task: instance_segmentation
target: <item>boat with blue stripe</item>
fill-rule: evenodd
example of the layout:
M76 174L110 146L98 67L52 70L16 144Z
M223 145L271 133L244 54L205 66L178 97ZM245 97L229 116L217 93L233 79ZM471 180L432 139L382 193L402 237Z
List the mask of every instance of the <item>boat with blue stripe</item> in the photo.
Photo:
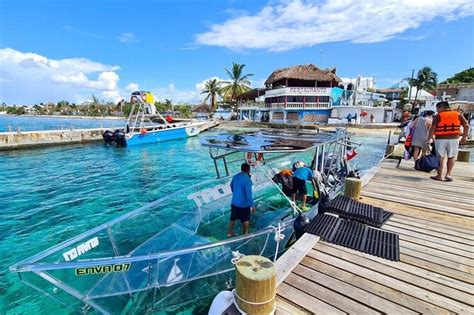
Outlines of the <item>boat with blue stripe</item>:
M112 145L123 146L157 143L167 141L181 139L198 135L202 130L206 122L189 120L187 121L176 121L169 116L165 118L157 111L154 102L154 98L152 93L145 91L137 91L132 93L131 102L133 105L124 129L118 129L114 131L106 130L103 134L103 138L106 144Z

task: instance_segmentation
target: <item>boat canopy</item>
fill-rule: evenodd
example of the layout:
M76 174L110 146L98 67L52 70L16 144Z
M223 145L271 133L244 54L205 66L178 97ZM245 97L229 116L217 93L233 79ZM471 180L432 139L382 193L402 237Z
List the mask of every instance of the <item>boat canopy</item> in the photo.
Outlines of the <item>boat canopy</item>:
M256 132L250 132L238 134L225 133L207 137L201 138L201 146L208 147L214 149L219 149L230 150L236 152L265 153L280 153L303 152L325 143L333 142L341 137L338 131L334 132L327 132L293 131L288 130L280 131L261 130Z

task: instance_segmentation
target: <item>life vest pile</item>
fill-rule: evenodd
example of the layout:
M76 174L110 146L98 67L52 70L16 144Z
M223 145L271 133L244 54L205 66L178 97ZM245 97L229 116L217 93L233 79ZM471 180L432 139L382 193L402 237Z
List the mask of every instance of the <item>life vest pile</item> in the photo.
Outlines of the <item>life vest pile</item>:
M455 111L447 111L438 113L439 121L436 127L435 134L437 136L459 136L461 133L460 126L461 126L459 118L459 113Z

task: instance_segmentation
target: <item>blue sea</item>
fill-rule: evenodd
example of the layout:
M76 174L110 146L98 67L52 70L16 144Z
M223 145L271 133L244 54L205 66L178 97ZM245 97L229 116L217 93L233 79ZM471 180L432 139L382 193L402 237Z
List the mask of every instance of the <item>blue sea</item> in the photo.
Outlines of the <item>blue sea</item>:
M120 215L181 188L215 177L214 167L207 149L200 146L199 137L184 140L125 148L108 147L101 144L73 145L4 152L0 152L0 269L0 314L68 314L68 311L46 297L21 283L17 275L9 272L7 267L17 262ZM359 169L368 169L377 163L383 155L386 137L354 137L353 140L365 142L354 161Z
M0 115L0 132L10 131L16 131L19 129L25 131L48 130L74 129L93 128L98 128L105 127L103 128L123 127L125 124L125 119L115 119L93 118L77 118L73 117L69 118L49 116L24 116L4 115Z

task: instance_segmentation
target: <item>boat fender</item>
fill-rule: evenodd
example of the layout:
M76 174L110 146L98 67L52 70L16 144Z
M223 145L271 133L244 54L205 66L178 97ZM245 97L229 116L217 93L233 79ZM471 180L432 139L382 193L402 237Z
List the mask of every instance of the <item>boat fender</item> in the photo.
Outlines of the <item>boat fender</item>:
M310 223L310 219L305 215L304 214L300 214L295 220L293 225L294 227L296 239L298 239L304 234L304 230L306 226Z
M148 133L147 129L142 128L141 130L140 128L140 134L144 135Z
M211 315L222 315L228 307L232 305L233 301L233 293L230 291L222 291L216 295L211 304L208 314Z

